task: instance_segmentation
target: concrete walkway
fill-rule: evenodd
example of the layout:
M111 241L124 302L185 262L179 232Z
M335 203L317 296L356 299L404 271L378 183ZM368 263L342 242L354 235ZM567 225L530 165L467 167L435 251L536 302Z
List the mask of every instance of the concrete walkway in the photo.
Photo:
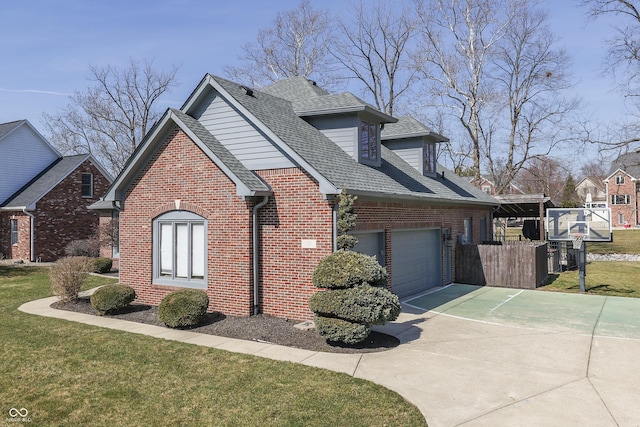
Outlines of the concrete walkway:
M21 311L141 334L328 369L372 381L398 392L422 411L430 427L445 426L640 426L640 339L607 336L593 332L624 329L626 320L606 313L604 301L600 310L593 310L593 297L585 296L572 302L569 312L579 310L581 302L593 318L591 331L566 325L563 319L537 327L498 314L512 307L518 299L542 314L551 299L562 307L566 295L532 291L516 294L519 290L495 291L498 304L489 303L492 321L467 314L488 301L492 287L463 293L461 297L452 295L427 311L405 305L399 320L377 330L398 336L402 344L391 351L362 354L333 354L296 349L275 345L208 335L52 309L50 305L56 297L26 303L20 307ZM640 300L623 299L629 315L640 313ZM633 330L636 326L633 321L625 327ZM487 311L480 308L475 311L485 316ZM439 298L443 294L433 293L432 298Z

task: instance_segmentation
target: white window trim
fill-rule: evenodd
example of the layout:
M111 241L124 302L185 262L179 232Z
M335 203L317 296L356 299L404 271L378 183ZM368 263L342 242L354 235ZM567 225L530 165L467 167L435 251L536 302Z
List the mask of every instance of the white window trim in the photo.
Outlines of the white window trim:
M619 175L615 177L615 182L617 185L621 185L625 184L625 179L624 175Z
M17 219L11 219L10 221L11 245L18 245L19 239L19 223ZM14 223L15 225L15 231L14 228Z
M153 248L152 252L153 260L153 284L202 289L207 289L207 281L208 267L207 263L208 243L207 235L208 225L206 219L194 213L186 211L170 211L154 219L153 224ZM188 242L186 246L189 252L187 256L187 272L186 277L177 277L176 271L177 267L176 238L176 225L184 225L185 223L188 227ZM171 251L172 265L171 276L161 275L160 269L161 259L161 254L160 250L161 246L160 236L162 223L171 225L172 241L172 253ZM202 255L203 271L203 277L193 277L192 273L193 265L192 251L193 225L202 225L204 229L204 246Z
M629 205L631 201L631 199L630 195L626 194L613 194L610 201L612 206L613 205L621 205L619 206ZM617 203L617 198L619 197L624 197L624 202L622 203Z

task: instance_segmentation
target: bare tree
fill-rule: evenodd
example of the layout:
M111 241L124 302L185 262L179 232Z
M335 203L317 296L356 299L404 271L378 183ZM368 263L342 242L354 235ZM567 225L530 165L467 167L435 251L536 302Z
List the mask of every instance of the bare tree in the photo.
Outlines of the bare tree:
M118 174L131 154L153 124L159 119L161 112L156 107L158 99L176 84L176 66L167 72L156 71L151 62L138 63L132 60L127 68L119 69L110 66L102 67L90 66L92 86L83 91L76 91L71 97L71 102L60 112L54 115L44 114L44 123L50 140L62 153L92 153L114 176Z
M391 115L394 113L394 108L407 94L415 79L416 69L412 62L411 48L416 32L417 21L406 5L402 8L398 2L392 3L377 0L366 4L362 1L353 10L354 16L352 20L339 20L341 39L332 51L337 60L343 66L350 78L355 78L362 86L366 98L372 98L377 109Z
M422 62L421 73L422 77L430 81L431 95L441 100L442 106L453 111L471 141L474 177L475 181L480 181L482 139L491 129L484 129L482 117L486 110L490 110L490 103L495 97L494 91L487 73L491 54L495 46L503 36L512 18L512 9L506 8L502 1L484 0L435 0L428 2L418 0L417 15L421 22L421 53L417 61Z
M540 156L530 160L525 167L520 170L517 178L523 189L526 193L543 193L551 198L554 204L559 205L562 200L563 189L568 175L567 171L559 161L553 158L546 156Z
M615 16L614 35L606 41L609 47L606 60L607 66L606 71L608 75L612 74L625 98L625 102L630 115L629 119L621 121L597 131L585 127L586 141L599 144L605 149L635 149L640 141L640 92L640 2L633 0L583 0L579 3L587 9L588 16L594 19L606 16Z
M490 127L491 133L484 135L484 153L491 178L495 184L497 193L502 193L530 158L549 154L558 144L566 139L562 131L562 122L578 105L578 101L565 99L562 94L571 84L567 72L569 60L565 52L554 48L555 38L546 23L548 15L539 9L536 0L517 0L509 3L514 10L510 23L491 57L492 72L486 77L494 80L494 88L497 102L507 108L498 109L499 122ZM494 138L493 134L504 120L505 124L505 137Z
M302 0L296 9L282 13L278 13L271 27L259 30L257 36L256 42L247 44L243 47L244 55L238 58L245 63L240 66L229 66L224 69L226 75L234 80L243 81L250 81L253 86L262 87L280 79L296 76L302 76L312 78L322 86L331 87L336 83L330 71L332 60L327 47L332 41L332 21L327 11L319 11L313 9L309 0Z
M596 160L592 160L582 165L580 172L580 178L590 177L596 179L600 185L602 182L606 177L608 172L608 168L609 164L602 159L598 159Z

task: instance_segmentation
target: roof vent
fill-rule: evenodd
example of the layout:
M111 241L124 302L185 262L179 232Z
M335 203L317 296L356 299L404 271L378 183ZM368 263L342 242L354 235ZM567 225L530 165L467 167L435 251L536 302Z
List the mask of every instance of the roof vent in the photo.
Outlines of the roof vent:
M253 96L253 89L250 88L246 86L240 86L241 89L249 96Z

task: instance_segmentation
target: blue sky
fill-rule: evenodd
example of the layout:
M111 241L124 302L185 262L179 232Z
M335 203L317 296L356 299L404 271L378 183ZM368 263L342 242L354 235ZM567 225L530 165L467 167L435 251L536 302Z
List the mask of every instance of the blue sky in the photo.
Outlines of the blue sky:
M152 59L157 69L168 69L173 65L179 66L178 86L162 98L162 108L180 106L206 73L223 75L223 66L235 64L244 44L254 41L258 29L269 27L277 12L296 8L298 0L265 0L203 1L179 0L130 1L117 0L101 1L71 0L20 0L2 4L3 21L0 28L0 123L26 118L38 129L43 130L42 113L54 114L68 104L68 95L89 85L88 65L125 67L132 59ZM550 0L550 24L559 41L572 57L574 75L579 82L574 92L582 97L587 105L584 115L607 121L621 117L625 114L624 97L612 91L614 82L601 74L605 52L604 41L611 32L611 19L587 23L583 9L577 7L575 0ZM312 0L313 7L337 12L344 6L345 0Z

